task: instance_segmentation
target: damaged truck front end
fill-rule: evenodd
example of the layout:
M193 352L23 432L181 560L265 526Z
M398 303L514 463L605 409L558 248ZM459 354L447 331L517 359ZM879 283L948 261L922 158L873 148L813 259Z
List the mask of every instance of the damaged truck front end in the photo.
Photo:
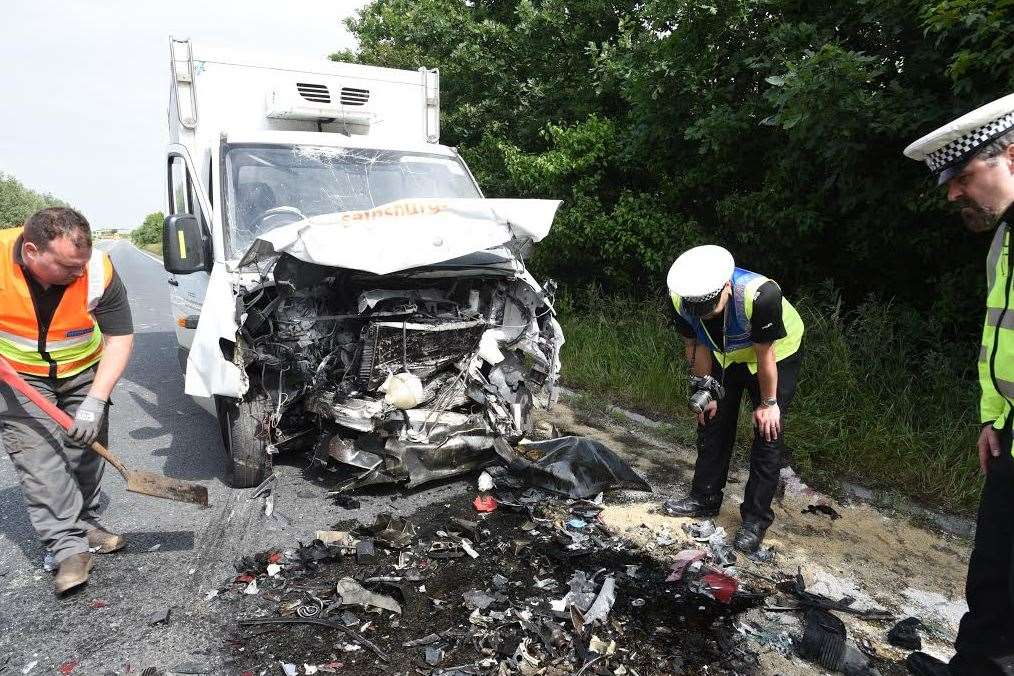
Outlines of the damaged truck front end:
M200 321L188 365L187 392L215 395L236 484L252 485L269 474L272 454L296 448L311 450L316 462L350 469L350 486L393 481L412 486L476 469L491 460L495 438L513 443L531 433L535 406L551 407L560 370L560 352L564 337L553 308L555 283L538 284L516 252L545 235L558 203L538 200L428 199L399 201L371 210L330 214L300 220L260 235L231 273L213 273L208 295L231 296L232 316Z

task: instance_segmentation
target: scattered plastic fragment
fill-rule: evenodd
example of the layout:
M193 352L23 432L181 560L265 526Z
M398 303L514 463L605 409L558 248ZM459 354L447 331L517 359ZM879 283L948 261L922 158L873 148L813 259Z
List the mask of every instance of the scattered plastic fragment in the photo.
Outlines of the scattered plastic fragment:
M838 671L841 667L846 645L846 628L841 619L824 610L817 608L811 608L805 614L803 635L796 648L799 656L833 671Z
M37 665L39 661L35 660L27 664L21 669L21 673L24 675L31 673Z
M292 663L282 663L282 668L285 676L297 676L298 672L298 669L296 665Z
M312 665L304 663L303 666L304 674L311 675L318 673L318 668L316 665Z
M219 592L220 591L216 589L208 592L205 597L205 601L207 602L218 596Z
M461 539L460 545L464 552L474 559L478 558L479 554L472 546L469 540L465 539Z
M473 502L474 507L479 512L493 512L497 507L497 500L491 496L477 496Z
M833 521L841 518L841 514L828 504L819 503L810 505L800 512L803 514L819 514L828 516Z
M362 529L360 531L373 535L374 539L395 548L404 548L408 546L415 534L415 525L406 519L387 513L382 513L377 515L375 522L372 526Z
M484 471L478 476L478 490L481 492L487 492L493 489L494 485L493 479L488 472Z
M665 582L677 582L682 579L688 566L694 562L699 561L705 558L707 554L704 550L696 549L688 549L680 551L677 555L672 565L673 571Z
M256 578L255 580L250 581L248 585L244 588L243 593L249 595L254 595L258 593L258 588Z
M344 546L349 540L349 532L329 530L327 531L318 530L315 534L316 539L321 541L323 544L331 546Z
M358 563L363 564L370 563L373 559L375 555L374 540L367 538L362 538L356 545L356 559Z
M336 586L336 592L341 598L343 605L356 605L376 607L399 614L402 612L401 605L392 598L368 591L350 577L340 578Z
M270 563L266 568L267 575L270 577L274 577L281 571L282 567L281 565L274 563Z
M90 602L89 606L94 609L98 609L108 607L108 601L104 599L100 598L95 598Z
M922 643L919 630L925 628L923 624L918 618L912 617L907 617L895 624L888 632L887 637L888 642L892 645L913 651L922 649Z
M603 655L611 655L615 654L616 648L616 644L615 640L611 640L607 643L594 634L589 641L588 651Z
M611 575L606 577L597 596L589 609L584 615L584 621L587 624L597 621L605 622L611 609L615 602L615 578Z
M78 664L78 660L68 660L60 665L58 668L59 673L65 675L71 674L75 668Z
M707 584L715 599L722 603L729 604L738 587L738 581L732 577L716 571L712 571L701 577L702 581Z
M581 519L573 518L567 521L567 525L572 528L578 530L583 529L587 526L587 522Z

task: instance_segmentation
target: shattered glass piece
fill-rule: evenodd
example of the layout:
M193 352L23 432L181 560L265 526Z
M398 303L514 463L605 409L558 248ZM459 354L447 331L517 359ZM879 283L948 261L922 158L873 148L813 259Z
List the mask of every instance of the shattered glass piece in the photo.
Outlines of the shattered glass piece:
M466 606L473 609L485 610L494 602L494 598L484 592L476 590L472 590L462 593Z
M501 591L505 590L508 584L508 578L498 573L493 575L492 582L493 586Z
M444 651L438 647L430 646L425 649L425 662L431 666L438 666L442 661L444 657Z

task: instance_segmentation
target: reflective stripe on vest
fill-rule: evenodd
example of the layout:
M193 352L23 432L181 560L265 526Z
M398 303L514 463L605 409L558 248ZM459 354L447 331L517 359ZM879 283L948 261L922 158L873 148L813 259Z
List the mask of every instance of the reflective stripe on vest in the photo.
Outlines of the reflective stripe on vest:
M102 353L101 332L91 314L112 278L112 266L106 254L93 248L85 273L66 287L44 336L39 335L38 319L27 280L21 267L14 261L14 247L22 232L21 228L0 231L0 296L5 310L0 315L0 352L20 373L63 378L73 376L98 362Z
M771 280L764 276L744 269L734 268L732 281L732 295L727 309L724 345L717 345L707 332L702 321L682 309L680 298L673 293L672 299L676 309L694 330L698 341L710 348L717 362L723 367L737 363L745 363L752 374L757 372L757 357L753 345L751 327L754 298L760 286ZM802 320L795 308L783 296L782 301L782 320L787 333L785 337L774 341L775 358L779 361L799 351L805 329Z
M981 392L980 405L980 420L984 422L993 421L995 428L1002 429L1014 404L1014 308L1010 307L1011 283L1009 265L1009 228L1005 221L998 225L987 259L987 273L988 291L982 337L978 363L978 369Z

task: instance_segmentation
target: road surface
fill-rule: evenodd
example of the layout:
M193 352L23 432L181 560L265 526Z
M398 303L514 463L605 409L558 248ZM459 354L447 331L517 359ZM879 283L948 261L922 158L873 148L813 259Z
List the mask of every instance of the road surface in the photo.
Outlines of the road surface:
M250 500L251 490L234 490L225 485L226 467L215 420L184 395L168 301L166 275L160 262L124 241L103 242L129 291L136 333L134 353L125 375L112 397L109 446L132 468L157 472L207 485L212 506L204 508L127 493L118 474L108 467L103 482L103 525L128 536L127 550L98 558L88 586L64 598L53 597L51 575L42 568L43 552L26 516L16 474L7 454L0 454L0 647L0 673L15 673L36 660L32 674L52 674L69 662L78 661L73 674L136 673L151 665L163 672L182 664L208 665L217 673L229 673L223 665L225 628L207 594L235 574L232 563L240 556L313 539L313 532L350 516L370 520L377 511L392 510L391 497L364 498L362 509L349 512L331 504L324 488L305 475L298 459L289 459L277 469L276 510L289 525L264 517L262 499ZM393 510L406 513L463 490L452 482L399 499ZM151 626L148 616L168 606L172 608L169 621Z

